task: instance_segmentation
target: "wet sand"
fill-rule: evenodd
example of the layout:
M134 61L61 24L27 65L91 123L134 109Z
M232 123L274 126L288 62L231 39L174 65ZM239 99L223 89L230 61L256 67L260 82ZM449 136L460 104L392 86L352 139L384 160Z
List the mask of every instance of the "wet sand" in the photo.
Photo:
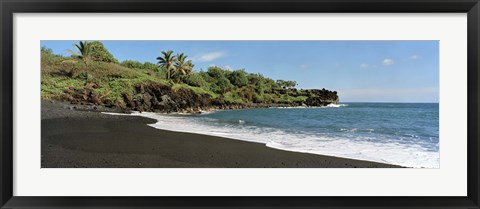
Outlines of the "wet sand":
M156 129L147 125L156 122L155 120L133 116L123 116L103 114L99 111L119 111L97 107L76 106L59 102L42 101L41 154L42 152L41 164L42 168L75 168L79 167L88 168L356 168L389 168L398 166L373 162L279 150L267 147L263 144L205 135L169 131Z

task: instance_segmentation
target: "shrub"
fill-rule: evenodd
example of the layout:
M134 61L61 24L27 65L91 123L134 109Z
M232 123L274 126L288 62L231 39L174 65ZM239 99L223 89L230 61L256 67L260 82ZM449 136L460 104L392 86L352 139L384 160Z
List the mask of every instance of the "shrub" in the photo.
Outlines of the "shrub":
M102 42L98 41L94 41L92 42L86 42L89 44L87 45L91 47L90 57L91 55L92 60L96 61L107 62L118 63L118 59L117 61L113 56L104 46Z
M294 96L284 95L286 94L282 95L277 99L276 100L277 103L293 103L291 102L301 103L305 102L308 97L304 96L292 97Z
M240 97L234 92L228 92L224 94L224 101L231 103L239 104L244 102L241 97Z
M82 80L89 81L95 78L94 77L92 74L91 74L87 72L80 72L82 73L78 74L77 78Z
M156 71L158 70L158 66L156 64L149 62L144 62L142 68L143 69L149 70Z
M197 73L194 73L194 74L186 76L182 76L182 80L184 83L189 85L192 86L200 87L207 86L207 82L204 80L203 76Z
M143 69L143 64L137 61L130 60L126 60L122 62L121 61L120 65L128 68L135 69Z
M247 86L249 87L243 87L237 90L238 95L242 98L247 101L253 101L254 99L254 95L256 94L254 88L251 86Z
M265 103L265 101L264 97L260 95L255 93L253 96L253 102L256 103Z

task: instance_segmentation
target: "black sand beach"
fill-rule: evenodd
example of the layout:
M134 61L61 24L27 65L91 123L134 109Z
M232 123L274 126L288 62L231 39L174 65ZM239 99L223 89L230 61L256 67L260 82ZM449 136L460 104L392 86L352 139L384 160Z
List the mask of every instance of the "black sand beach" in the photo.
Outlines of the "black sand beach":
M59 102L42 101L41 142L41 168L74 168L78 167L89 168L236 168L261 168L265 167L274 168L368 168L388 168L397 166L372 162L309 154L278 150L267 147L263 144L198 134L184 133L160 130L146 125L157 121L141 117L108 115L99 112L107 110L103 108L94 109L77 106Z

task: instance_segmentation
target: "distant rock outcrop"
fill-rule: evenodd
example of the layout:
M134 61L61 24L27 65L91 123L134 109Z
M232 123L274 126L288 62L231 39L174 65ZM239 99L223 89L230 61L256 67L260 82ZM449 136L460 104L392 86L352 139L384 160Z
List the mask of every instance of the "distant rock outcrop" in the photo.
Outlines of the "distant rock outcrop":
M316 89L313 89L305 91L308 92L308 97L306 101L306 105L309 106L325 106L329 104L338 104L339 102L339 98L336 91L331 91L323 89L321 90Z

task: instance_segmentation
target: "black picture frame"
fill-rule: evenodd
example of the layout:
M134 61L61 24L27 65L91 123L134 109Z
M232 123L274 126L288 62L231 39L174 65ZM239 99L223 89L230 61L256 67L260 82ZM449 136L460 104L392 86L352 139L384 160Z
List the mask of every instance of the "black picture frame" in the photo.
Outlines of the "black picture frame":
M1 39L0 110L1 123L0 130L1 135L0 152L0 205L5 208L192 208L378 208L479 208L479 145L478 140L480 128L478 123L479 115L479 62L480 58L479 35L480 5L478 0L337 0L231 0L227 1L213 0L100 0L71 1L62 0L0 0L1 18ZM468 119L468 194L464 197L306 197L29 197L13 196L13 153L12 149L13 139L13 111L15 107L13 103L13 28L13 14L18 13L158 13L201 13L205 12L218 13L278 13L283 12L306 13L461 13L468 13Z

